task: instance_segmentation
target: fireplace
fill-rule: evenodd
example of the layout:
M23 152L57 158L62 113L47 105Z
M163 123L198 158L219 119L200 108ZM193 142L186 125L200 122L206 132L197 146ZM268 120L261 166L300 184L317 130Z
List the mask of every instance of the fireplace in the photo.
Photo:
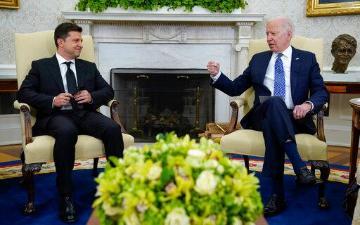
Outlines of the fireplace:
M83 34L89 34L93 37L95 50L96 62L100 72L106 81L110 82L112 78L110 72L111 68L151 68L174 69L185 69L189 68L204 69L209 60L218 61L221 65L221 71L233 79L246 68L249 40L253 38L255 33L255 24L263 20L264 14L252 13L240 13L228 14L191 12L193 13L179 13L149 12L112 9L101 13L70 11L62 12L64 19L73 21L83 27ZM214 115L208 115L209 121L228 122L231 114L230 97L220 91L215 90L215 100L209 105L214 104ZM128 97L122 102L128 108L133 107L134 86ZM133 120L126 119L127 128L131 130ZM102 113L108 114L106 108L101 108ZM202 123L202 115L200 111L200 126ZM189 119L189 124L193 123L194 119ZM140 110L143 105L137 105ZM207 89L210 84L206 81ZM141 94L140 89L135 90ZM178 76L172 74L168 76Z
M113 68L111 71L111 78L110 82L115 92L115 99L119 100L122 105L120 112L120 117L127 131L135 137L136 141L143 142L153 141L158 133L170 132L173 131L180 136L189 134L193 137L197 137L197 134L204 131L206 123L214 120L214 90L209 84L209 75L207 71L203 69L129 69Z

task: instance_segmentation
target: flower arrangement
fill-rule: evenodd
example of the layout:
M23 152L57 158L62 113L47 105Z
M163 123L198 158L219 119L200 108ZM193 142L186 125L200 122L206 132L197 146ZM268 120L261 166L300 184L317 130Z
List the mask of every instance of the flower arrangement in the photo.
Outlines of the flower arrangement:
M216 0L162 0L161 1L155 0L140 0L136 1L132 0L78 0L76 5L76 9L83 11L89 9L93 12L101 12L105 10L110 7L114 8L119 7L126 9L147 10L155 10L159 9L163 7L169 7L169 9L183 8L187 11L191 12L194 6L200 6L212 12L226 13L230 13L236 9L240 8L244 9L247 4L246 0L224 0L220 1Z
M96 180L98 184L96 198L93 205L96 209L100 224L137 225L143 224L148 225L184 225L251 224L259 217L262 212L263 208L258 190L258 179L252 174L247 174L247 170L238 162L225 157L217 144L210 140L203 138L198 143L187 136L180 138L173 133L157 135L157 142L152 145L141 148L130 147L125 151L123 159L110 159L113 165L107 164L105 170Z

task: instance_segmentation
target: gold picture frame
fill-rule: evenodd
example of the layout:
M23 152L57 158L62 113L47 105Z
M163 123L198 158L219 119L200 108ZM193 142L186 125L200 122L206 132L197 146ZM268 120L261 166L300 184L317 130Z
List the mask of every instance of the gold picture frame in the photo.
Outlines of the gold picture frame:
M19 0L0 0L0 8L18 9L19 7Z
M339 15L356 14L360 14L360 1L344 0L307 0L307 2L306 15L310 17L319 16L335 16Z

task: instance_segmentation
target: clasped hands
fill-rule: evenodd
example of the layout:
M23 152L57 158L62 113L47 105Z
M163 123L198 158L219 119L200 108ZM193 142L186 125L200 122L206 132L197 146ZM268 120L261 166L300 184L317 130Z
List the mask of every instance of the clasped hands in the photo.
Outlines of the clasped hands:
M70 103L71 99L73 99L79 104L87 103L91 103L92 101L92 97L90 93L86 90L82 90L73 95L69 93L61 93L54 97L53 104L56 107L60 107L71 104Z

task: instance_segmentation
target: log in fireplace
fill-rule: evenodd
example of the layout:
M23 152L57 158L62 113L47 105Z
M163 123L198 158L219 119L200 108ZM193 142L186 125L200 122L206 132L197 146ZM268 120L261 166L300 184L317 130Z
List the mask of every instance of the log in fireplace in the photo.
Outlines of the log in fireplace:
M143 142L153 141L157 134L161 133L174 131L181 136L188 134L195 138L199 133L204 131L206 123L214 120L214 89L209 86L209 76L207 71L203 69L159 69L115 68L111 70L111 78L110 82L115 92L115 99L119 100L122 105L120 112L120 117L127 131L135 137L136 141Z

